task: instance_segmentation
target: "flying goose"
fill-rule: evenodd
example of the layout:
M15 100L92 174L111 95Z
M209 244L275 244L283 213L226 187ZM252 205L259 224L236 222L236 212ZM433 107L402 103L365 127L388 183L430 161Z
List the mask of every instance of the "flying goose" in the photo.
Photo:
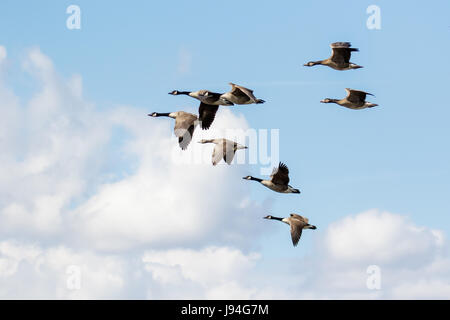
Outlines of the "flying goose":
M270 180L265 180L249 176L244 177L243 179L255 181L259 182L263 185L272 190L276 192L283 193L300 193L300 191L287 184L290 182L289 176L289 172L288 168L285 164L280 162L278 167L273 169Z
M233 141L228 140L223 138L221 139L203 139L197 142L202 144L209 143L214 143L215 145L212 155L212 163L215 167L222 159L229 165L230 165L234 157L236 151L240 149L247 149L248 147L239 144Z
M168 94L175 95L187 95L196 99L200 101L199 110L198 108L199 115L199 119L202 129L205 130L209 129L214 119L219 106L221 105L230 106L234 104L227 100L221 98L222 94L213 92L206 90L201 90L189 92L190 91L182 91L174 90Z
M224 99L238 105L255 103L256 104L261 104L265 102L265 101L261 99L257 99L254 95L253 92L254 91L249 89L233 83L229 83L230 86L231 84L231 90L228 92L221 95L222 99Z
M335 42L330 45L332 49L332 55L328 59L317 61L311 61L303 65L309 67L317 65L323 65L328 66L336 70L346 70L362 68L363 67L350 62L351 52L355 51L356 52L360 50L356 48L351 48L351 44L348 42Z
M367 95L374 95L363 91L346 88L347 96L342 99L333 99L327 98L320 101L320 102L325 103L335 103L348 108L356 110L375 107L379 105L365 101Z
M179 145L183 151L185 150L191 141L195 128L198 123L198 119L196 115L182 111L166 113L160 113L154 112L147 115L153 117L169 117L175 119L174 133L178 137Z
M174 95L187 95L196 99L208 105L213 105L218 106L223 105L228 106L233 105L233 103L222 98L221 99L222 94L220 93L212 92L208 90L188 91L182 91L174 90L169 93L169 94Z
M302 232L303 229L313 229L313 230L317 229L316 226L312 225L308 223L308 219L299 215L293 213L289 215L291 216L286 218L274 217L270 215L264 217L264 219L275 220L281 221L291 226L290 230L293 246L297 246L298 243L300 239Z

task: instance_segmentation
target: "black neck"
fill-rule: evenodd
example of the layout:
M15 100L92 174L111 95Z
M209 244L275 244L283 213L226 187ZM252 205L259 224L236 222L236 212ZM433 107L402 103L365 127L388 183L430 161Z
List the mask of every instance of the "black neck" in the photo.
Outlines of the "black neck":
M282 221L283 219L284 218L277 217L273 217L273 215L271 219Z
M251 176L251 180L259 182L261 182L263 179L252 177Z
M156 115L156 117L169 117L170 113L155 113Z
M185 95L189 95L190 92L188 91L178 91L178 94Z

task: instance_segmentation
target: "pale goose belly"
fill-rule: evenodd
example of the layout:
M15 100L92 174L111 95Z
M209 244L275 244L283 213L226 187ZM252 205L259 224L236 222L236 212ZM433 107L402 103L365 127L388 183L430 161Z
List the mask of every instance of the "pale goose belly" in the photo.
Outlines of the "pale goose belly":
M262 184L268 188L276 192L283 193L287 193L288 189L288 187L284 185L279 185L275 184L272 182L268 180L264 180L260 182Z

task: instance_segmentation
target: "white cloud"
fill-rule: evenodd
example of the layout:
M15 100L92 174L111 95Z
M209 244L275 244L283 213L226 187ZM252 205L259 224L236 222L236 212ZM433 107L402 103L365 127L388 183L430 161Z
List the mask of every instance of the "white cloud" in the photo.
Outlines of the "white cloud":
M186 298L219 299L225 297L244 298L250 298L253 290L237 283L243 283L247 274L253 269L254 265L259 258L258 254L252 253L245 255L238 249L226 247L208 247L200 250L184 249L175 249L164 251L149 251L145 253L142 259L145 265L145 269L152 274L153 279L163 285L171 291L165 290L159 293L170 298L178 290L174 288L182 287L186 284L194 288L193 292L184 293Z
M5 165L0 169L3 177L0 189L5 191L0 198L0 229L6 234L12 234L71 237L81 245L80 239L84 237L86 245L108 250L119 250L144 245L154 246L192 243L213 235L212 243L244 241L240 231L246 224L242 221L249 221L256 206L246 200L242 182L242 168L222 166L213 169L210 164L211 150L196 143L201 137L210 137L232 127L247 126L244 117L233 115L230 110L220 110L214 123L215 129L207 133L197 131L188 151L181 151L172 132L173 120L148 118L141 110L125 106L101 112L82 98L82 80L79 74L66 81L57 74L51 60L36 48L29 51L23 66L41 85L41 90L22 107L9 91L10 110L3 119L5 149L10 152L5 154ZM113 130L119 127L131 136L118 151L126 158L133 159L136 165L130 173L122 178L108 181L100 166L110 160L106 158ZM196 158L203 159L199 164L186 163L174 164L176 157L187 160ZM11 147L9 141L15 139L18 146ZM231 212L236 216L232 219L225 219ZM231 228L224 228L227 223Z
M147 270L152 271L152 265L161 265L171 267L179 267L183 278L198 282L206 287L210 284L221 284L225 283L231 279L237 280L253 267L254 261L260 257L256 254L250 254L247 256L237 249L225 247L208 247L202 250L178 249L174 249L166 251L149 251L144 254L143 258L143 262L147 264Z
M351 259L352 263L337 262L335 252L332 256L325 240L315 250L314 257L308 256L291 260L278 261L272 266L260 267L266 258L257 252L245 253L236 247L224 246L209 246L197 249L184 248L170 249L154 249L129 255L124 253L107 254L85 249L71 249L65 246L47 247L8 241L0 242L0 297L51 298L128 298L133 297L155 299L322 299L392 299L448 299L450 272L448 255L441 255L439 250L434 250L435 256L427 263L412 267L395 259L380 264L382 290L369 290L366 286L367 276L367 261L361 260L355 261L345 255L341 259ZM81 267L81 290L69 290L67 268L74 265ZM350 228L342 231L350 231L354 224L347 224L348 218L344 218L334 224L343 224ZM407 255L407 261L421 258L421 252ZM380 212L372 211L373 219L386 219ZM331 224L322 238L327 239L332 236ZM353 217L358 221L369 213L363 213ZM385 213L395 220L402 217L394 214ZM382 250L394 247L394 242ZM410 234L406 240L413 241Z
M418 226L405 216L376 210L371 210L352 216L348 216L329 225L316 249L317 254L310 263L316 274L320 274L319 278L309 279L304 286L318 297L325 295L329 298L364 298L368 299L377 298L389 299L402 297L400 293L406 292L401 288L415 287L415 283L425 280L434 283L445 283L450 275L450 269L442 268L442 264L448 263L448 251L440 231ZM381 273L381 290L369 290L365 284L369 276L366 269L371 265L379 266ZM426 291L421 292L412 290L407 297L424 298L429 296ZM436 292L435 297L446 298ZM445 293L445 288L439 291Z
M8 241L0 242L0 297L12 299L20 298L31 299L78 299L111 298L118 297L125 286L124 272L124 264L122 260L114 257L97 255L89 252L74 252L70 249L61 246L44 249L37 246ZM80 268L81 287L76 290L67 285L70 276L67 272L69 266L76 266Z
M442 236L438 231L416 226L405 216L396 215L386 212L380 212L376 210L372 210L355 216L349 216L344 219L329 226L325 240L327 249L331 257L344 262L391 263L403 262L411 256L422 256L420 263L427 263L428 261L442 245Z
M251 271L258 258L257 254L244 254L237 249L226 247L209 247L201 250L183 249L176 249L165 251L148 251L139 259L135 256L99 254L84 250L75 251L64 246L44 248L38 246L8 241L0 242L0 298L50 299L108 299L137 297L138 298L194 298L211 299L231 296L235 297L249 298L255 290L246 287L240 283L244 282L247 272ZM68 272L74 267L79 269L79 287L70 287L72 273Z
M74 93L73 82L67 82L56 74L51 61L37 49L31 49L24 63L25 68L41 86L41 90L31 98L29 102L24 104L6 87L0 87L0 99L5 101L2 110L0 144L3 150L8 150L2 153L2 164L0 171L2 178L0 185L0 230L5 234L39 234L46 236L56 234L62 231L62 213L74 198L82 194L89 181L89 174L99 165L97 153L108 140L108 128L96 125L102 121L91 105L83 101Z
M224 242L228 243L247 242L241 231L247 227L246 234L258 232L249 222L253 219L257 206L247 201L242 182L243 170L238 167L221 166L212 167L210 163L211 151L196 143L198 134L194 133L194 140L186 152L181 151L171 135L172 121L142 117L141 113L120 110L112 114L113 122L120 120L122 125L132 134L133 138L126 150L137 157L137 166L135 172L115 182L100 185L96 193L71 213L72 222L87 240L89 244L105 250L119 250L142 245L162 246L185 245L203 243L207 239L212 243ZM224 111L217 117L216 131L239 119L229 111ZM176 164L171 161L175 154L188 159L201 158L203 164L192 164L190 160Z
M446 283L439 279L440 280L435 279L430 281L425 279L415 280L417 281L411 279L411 282L401 284L393 289L392 296L393 299L443 299L449 299L450 295L450 285L448 282Z

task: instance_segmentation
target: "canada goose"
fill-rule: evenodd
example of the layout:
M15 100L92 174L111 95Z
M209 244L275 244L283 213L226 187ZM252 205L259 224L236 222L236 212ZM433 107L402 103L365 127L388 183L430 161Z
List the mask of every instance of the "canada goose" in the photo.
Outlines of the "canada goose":
M333 99L327 98L319 102L326 103L335 103L348 108L356 110L375 107L379 105L365 101L367 95L374 95L363 91L354 90L352 89L346 88L347 96L342 99Z
M244 177L243 179L255 181L259 182L263 185L272 190L276 192L283 193L300 193L300 191L287 184L290 182L289 176L289 172L288 167L284 164L280 162L278 167L273 169L270 180L265 180L249 176Z
M207 90L189 91L182 91L174 90L169 93L169 94L174 95L187 95L196 99L208 105L213 105L218 106L222 105L229 106L233 105L233 103L229 101L222 98L222 94L220 93L212 92Z
M222 98L235 104L240 104L238 105L246 104L250 104L254 103L257 104L261 104L265 102L265 101L261 99L257 99L253 94L253 90L237 85L233 83L229 83L230 86L231 84L231 91L230 91L221 95Z
M209 143L214 143L215 145L212 155L212 163L215 167L222 159L229 165L230 165L234 157L236 151L240 149L245 149L249 148L232 141L225 139L203 139L197 142L202 144Z
M351 52L356 51L356 52L360 50L356 48L351 48L351 44L348 42L335 42L330 45L332 49L332 55L328 59L317 61L311 61L303 65L309 67L317 65L323 65L328 66L336 70L346 70L362 68L363 67L350 62Z
M192 91L194 92L174 90L168 94L175 95L187 95L201 101L198 111L200 124L202 129L205 130L209 129L211 125L215 118L216 113L220 105L230 106L234 104L227 100L221 98L222 94L213 92L206 90Z
M308 223L308 219L299 215L293 213L289 215L291 216L286 218L274 217L270 215L264 217L264 219L268 219L281 221L289 225L290 225L291 229L290 230L291 234L292 242L294 246L298 246L297 245L300 239L302 232L303 229L313 229L313 230L317 229L316 226L312 225Z
M198 122L198 119L196 115L182 111L166 113L160 113L154 112L147 115L153 117L169 117L175 119L174 133L178 138L179 144L182 150L185 150L191 141L196 126Z

